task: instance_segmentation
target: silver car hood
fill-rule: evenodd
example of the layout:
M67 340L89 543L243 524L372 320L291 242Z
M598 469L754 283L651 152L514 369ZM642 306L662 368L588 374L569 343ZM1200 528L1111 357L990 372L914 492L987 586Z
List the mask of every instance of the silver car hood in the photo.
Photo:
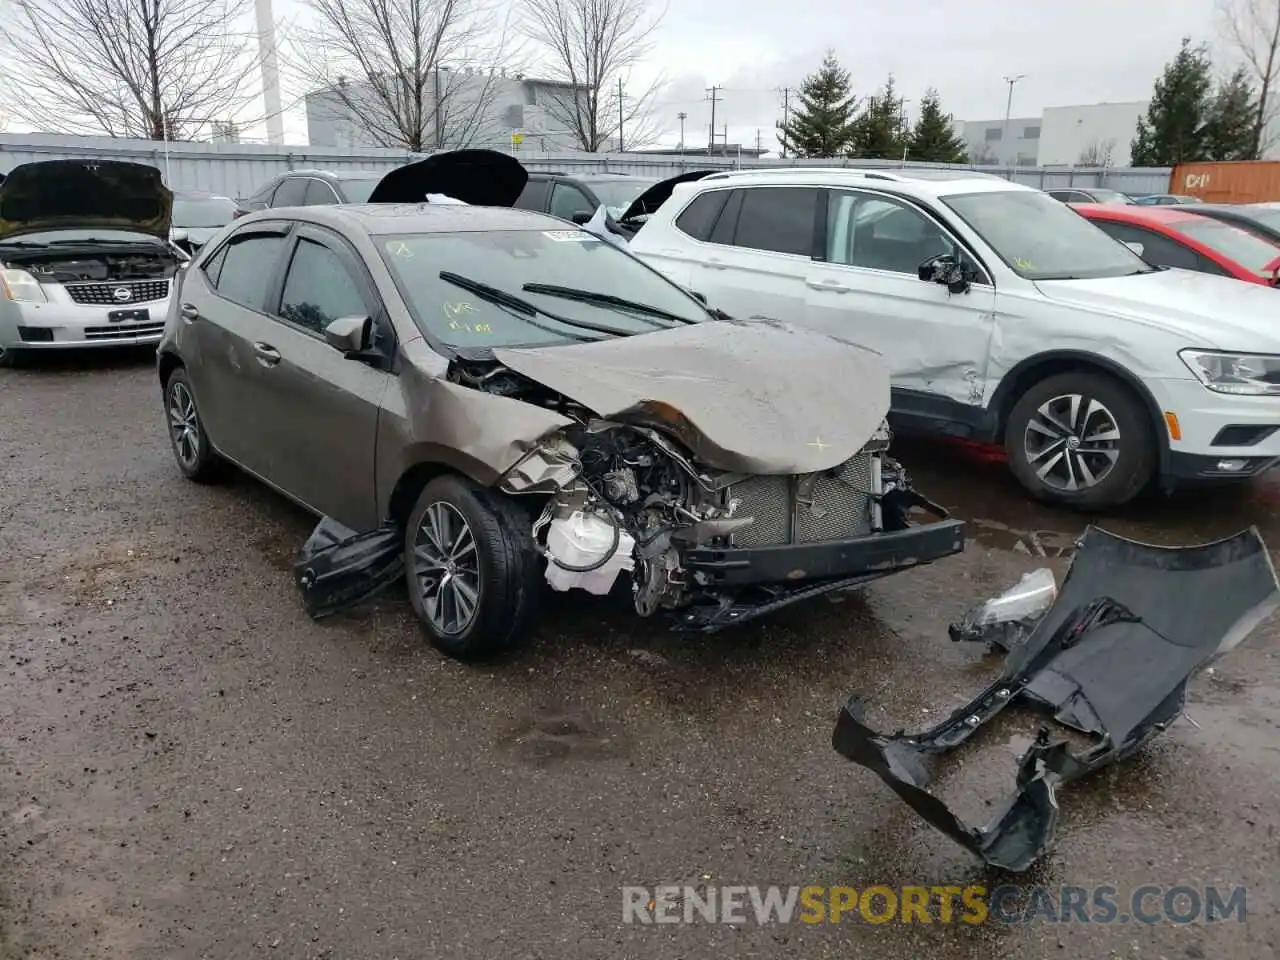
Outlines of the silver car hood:
M890 407L889 366L879 354L829 337L781 323L760 320L743 322L706 322L612 340L562 346L494 349L494 358L512 370L570 398L605 420L653 427L680 441L700 464L708 468L752 474L804 474L837 467L858 452L879 429Z

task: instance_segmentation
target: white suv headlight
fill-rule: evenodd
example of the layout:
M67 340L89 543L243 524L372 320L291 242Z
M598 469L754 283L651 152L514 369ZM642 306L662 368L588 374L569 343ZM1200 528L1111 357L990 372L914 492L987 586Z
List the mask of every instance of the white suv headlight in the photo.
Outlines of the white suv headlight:
M1179 356L1192 372L1207 388L1221 393L1243 395L1280 395L1280 356L1274 355L1229 353L1216 351L1181 350Z
M5 298L13 301L36 302L47 302L47 298L40 284L35 277L26 271L18 269L4 269L0 274Z

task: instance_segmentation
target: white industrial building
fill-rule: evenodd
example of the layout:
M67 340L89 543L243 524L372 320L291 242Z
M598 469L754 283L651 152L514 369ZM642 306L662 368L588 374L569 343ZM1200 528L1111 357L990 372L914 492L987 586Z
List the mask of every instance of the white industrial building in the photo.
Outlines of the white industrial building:
M426 94L428 148L452 149L469 146L511 147L514 143L539 152L580 149L580 145L562 119L571 105L573 86L567 83L471 70L452 71L442 66ZM378 134L390 127L386 110L367 83L341 80L341 90L332 87L305 95L309 143L313 146L344 148L377 147L394 145ZM435 132L437 99L439 103L439 137ZM357 114L375 118L372 122L359 120Z
M1006 122L1002 119L965 122L959 125L959 132L968 144L972 157L1000 164L1026 166L1090 166L1125 167L1129 165L1131 143L1137 132L1137 122L1147 111L1148 101L1047 107L1039 117L1012 118L1007 122L1009 139L1005 139Z

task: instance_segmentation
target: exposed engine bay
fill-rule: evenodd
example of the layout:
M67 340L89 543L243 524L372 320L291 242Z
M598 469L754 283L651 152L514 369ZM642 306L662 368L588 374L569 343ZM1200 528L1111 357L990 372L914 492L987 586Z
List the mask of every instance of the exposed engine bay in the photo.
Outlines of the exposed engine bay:
M686 629L714 630L838 586L853 586L876 577L872 575L841 579L794 572L778 586L753 585L751 600L744 605L742 588L720 583L715 573L689 567L689 550L731 551L737 547L765 548L839 541L908 527L907 512L919 505L944 518L947 512L913 493L903 468L886 455L891 436L886 423L854 457L830 470L798 476L763 476L702 469L676 441L654 425L608 421L492 360L453 360L448 379L476 389L543 406L572 420L574 424L545 439L505 475L499 487L508 494L545 498L532 527L535 543L546 559L546 580L556 590L581 589L600 596L612 592L625 572L630 580L635 610L642 616L692 609L679 617Z
M180 253L159 241L140 240L135 244L88 243L30 249L0 246L0 259L5 267L25 270L41 283L116 282L171 279L183 261Z

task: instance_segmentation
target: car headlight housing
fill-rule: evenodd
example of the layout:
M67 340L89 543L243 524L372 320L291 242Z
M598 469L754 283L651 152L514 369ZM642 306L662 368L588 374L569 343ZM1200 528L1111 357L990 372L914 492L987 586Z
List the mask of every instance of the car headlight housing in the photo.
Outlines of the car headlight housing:
M18 269L4 269L0 274L0 280L5 298L14 301L47 303L47 298L39 282L33 275L26 271Z
M1240 395L1280 395L1280 355L1247 354L1199 350L1182 350L1178 355L1201 383L1209 389L1220 393Z

